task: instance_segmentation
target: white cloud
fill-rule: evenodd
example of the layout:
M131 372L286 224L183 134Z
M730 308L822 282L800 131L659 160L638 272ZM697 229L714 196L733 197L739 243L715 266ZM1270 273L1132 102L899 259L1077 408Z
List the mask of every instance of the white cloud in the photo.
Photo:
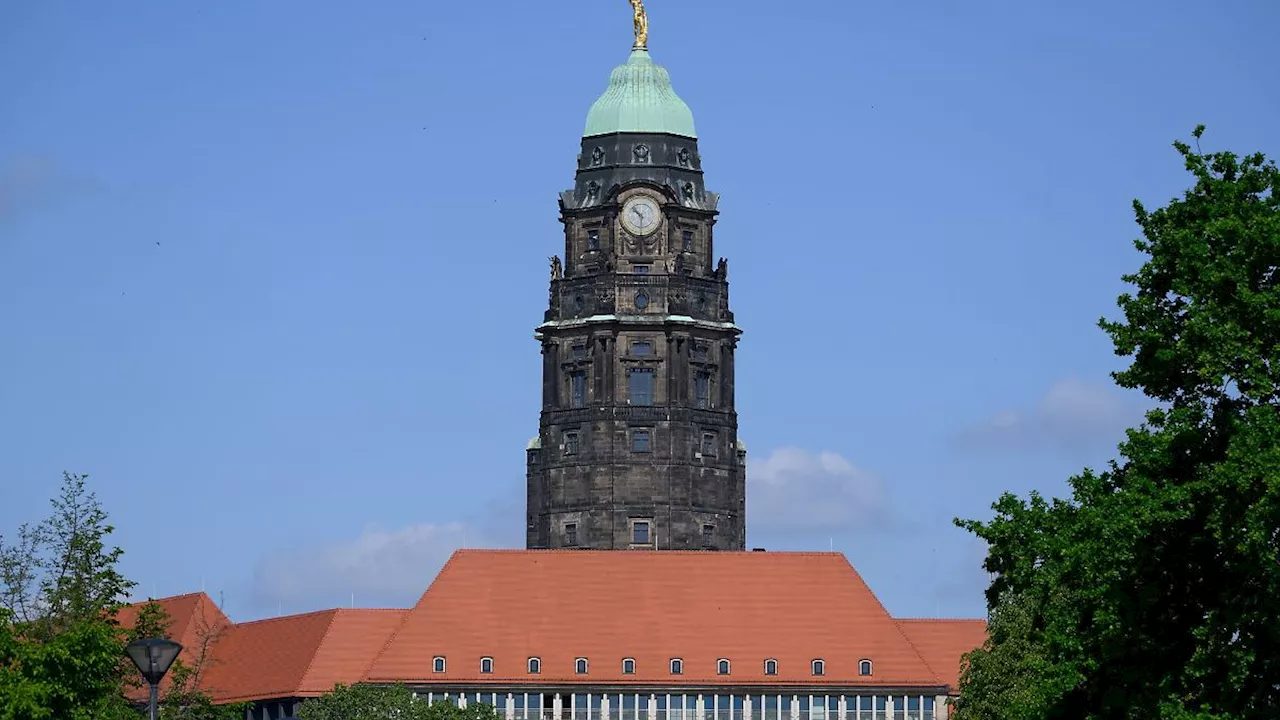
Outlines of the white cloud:
M885 509L884 490L878 479L857 469L841 455L828 451L813 452L795 447L783 447L761 460L749 459L747 470L748 498L748 526L754 529L800 531L830 531L878 524Z
M1076 447L1108 441L1116 443L1123 439L1123 429L1140 424L1143 416L1142 409L1111 386L1069 377L1055 383L1037 403L1031 407L1006 409L967 429L960 436L966 444L984 446L1032 446L1053 445Z
M323 607L347 604L353 592L357 606L409 607L422 594L453 551L461 547L485 547L484 540L462 523L435 524L425 523L390 531L374 527L368 528L358 537L324 546L273 555L261 561L255 571L254 600L273 609L279 604L291 606Z

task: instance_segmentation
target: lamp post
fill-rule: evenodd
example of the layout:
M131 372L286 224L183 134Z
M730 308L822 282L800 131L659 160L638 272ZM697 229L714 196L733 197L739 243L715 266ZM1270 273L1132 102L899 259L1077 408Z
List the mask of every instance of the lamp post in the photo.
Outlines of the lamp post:
M150 698L149 703L151 720L158 720L158 684L183 648L179 643L164 638L152 638L132 641L127 647L127 652L133 662L150 686Z

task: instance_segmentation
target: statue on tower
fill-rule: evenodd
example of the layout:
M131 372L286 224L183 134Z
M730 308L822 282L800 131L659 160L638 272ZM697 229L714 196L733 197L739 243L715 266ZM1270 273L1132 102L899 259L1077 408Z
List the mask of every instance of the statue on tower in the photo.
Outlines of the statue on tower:
M634 22L635 42L633 49L647 49L648 25L647 14L643 4L643 0L628 0L633 9Z

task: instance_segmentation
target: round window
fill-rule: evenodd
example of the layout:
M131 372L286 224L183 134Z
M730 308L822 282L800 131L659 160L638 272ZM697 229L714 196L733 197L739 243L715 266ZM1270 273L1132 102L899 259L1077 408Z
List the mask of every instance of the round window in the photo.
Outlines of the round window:
M636 308L642 310L646 308L649 302L647 294L643 292L640 292L636 294L634 302Z

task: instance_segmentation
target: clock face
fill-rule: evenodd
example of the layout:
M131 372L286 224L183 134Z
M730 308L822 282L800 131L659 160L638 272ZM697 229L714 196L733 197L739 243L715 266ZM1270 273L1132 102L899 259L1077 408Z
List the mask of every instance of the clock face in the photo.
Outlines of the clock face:
M642 195L631 198L623 207L621 221L624 227L631 233L638 236L646 236L657 230L661 218L660 209L657 202L653 198Z

